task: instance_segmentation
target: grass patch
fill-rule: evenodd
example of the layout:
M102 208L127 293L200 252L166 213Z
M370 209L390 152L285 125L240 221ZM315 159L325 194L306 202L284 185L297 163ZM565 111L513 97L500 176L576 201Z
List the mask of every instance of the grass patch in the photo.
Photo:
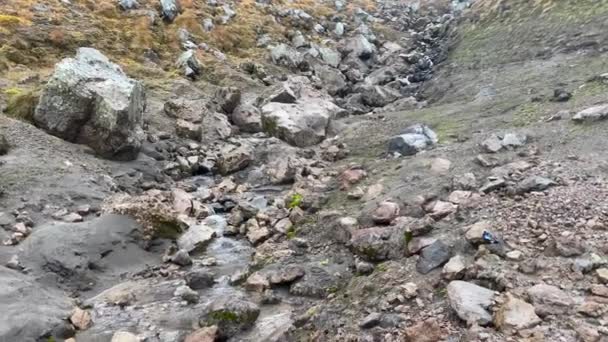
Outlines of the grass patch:
M296 193L291 196L288 206L289 209L294 209L292 208L300 207L303 201L303 197L301 194L297 193Z
M7 105L4 111L5 115L26 122L33 122L34 112L39 100L40 92L37 90L23 90L15 88L10 88L4 91L9 97Z
M542 117L543 113L542 108L543 104L539 102L529 102L521 105L517 107L516 111L513 116L512 124L516 127L524 127L531 124L536 122Z

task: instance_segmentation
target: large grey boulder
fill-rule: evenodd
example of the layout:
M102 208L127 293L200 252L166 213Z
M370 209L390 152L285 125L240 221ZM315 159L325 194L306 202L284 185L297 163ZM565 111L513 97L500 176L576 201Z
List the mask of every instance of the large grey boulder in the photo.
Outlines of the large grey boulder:
M581 111L572 117L572 120L578 123L588 122L592 122L602 120L608 118L608 104L603 104L605 105L594 106Z
M216 233L214 229L210 227L203 224L191 226L177 241L178 247L188 252L193 253L198 252L204 249L211 241L216 235Z
M339 65L341 61L342 57L340 53L334 49L325 47L320 47L318 50L320 54L321 59L328 65L332 67L337 68Z
M261 113L259 109L251 104L242 104L236 107L231 116L231 119L234 125L236 125L241 131L249 133L256 133L262 131L261 118Z
M405 242L403 229L392 227L377 227L355 230L351 232L351 236L350 245L354 252L364 259L370 261L383 261L400 257L403 255Z
M363 103L368 106L373 107L383 107L397 100L402 97L398 91L386 86L370 85L366 84L360 88Z
M171 22L176 18L179 13L180 9L178 0L160 0L161 10L161 16L165 21L170 22Z
M46 286L37 283L25 275L0 265L0 306L2 310L0 317L0 341L21 341L25 342L36 341L64 322L69 315L73 305L67 296Z
M322 82L323 86L327 91L330 95L335 96L343 93L347 86L346 77L337 69L324 65L316 65L314 69L316 75Z
M276 46L270 47L270 56L273 62L278 65L282 65L293 69L297 69L301 68L303 62L303 58L302 54L298 52L295 48L285 44L280 44Z
M450 305L455 311L459 317L470 325L487 325L492 322L492 316L487 309L492 305L495 294L492 290L479 286L475 284L463 281L452 281L447 287L448 298Z
M263 130L268 134L283 140L292 145L299 147L305 147L320 143L327 136L330 121L341 114L344 110L332 102L330 97L321 93L310 85L308 80L303 77L293 77L282 84L279 94L273 92L261 109Z
M260 308L255 304L249 301L233 296L225 296L212 301L199 320L201 325L215 325L219 328L221 335L227 338L231 337L239 332L247 329L254 325L260 313Z
M369 59L376 53L376 48L363 34L359 34L347 40L344 47L344 51L348 54L352 54L362 59Z
M43 92L34 114L34 121L37 126L56 136L68 141L88 145L102 157L120 160L131 160L137 157L144 135L142 127L145 104L145 92L142 84L128 77L119 66L113 63L99 51L91 48L79 48L75 58L66 58L56 65L55 70Z
M331 102L319 100L318 102L301 102L294 104L288 104L272 102L265 105L262 109L262 120L264 131L287 142L292 145L299 147L306 147L320 143L326 136L330 121L341 109Z
M389 144L389 152L394 153L396 152L402 155L412 155L430 147L438 142L437 134L425 125L417 124L407 128L400 134L390 139Z

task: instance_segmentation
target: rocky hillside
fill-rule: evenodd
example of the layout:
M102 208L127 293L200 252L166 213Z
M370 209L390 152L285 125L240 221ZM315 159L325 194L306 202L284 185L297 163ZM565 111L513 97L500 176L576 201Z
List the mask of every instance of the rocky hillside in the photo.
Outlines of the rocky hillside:
M591 0L488 1L136 0L17 0L0 2L0 270L0 339L8 341L132 342L271 341L608 341L608 260L606 158L608 106L607 2Z

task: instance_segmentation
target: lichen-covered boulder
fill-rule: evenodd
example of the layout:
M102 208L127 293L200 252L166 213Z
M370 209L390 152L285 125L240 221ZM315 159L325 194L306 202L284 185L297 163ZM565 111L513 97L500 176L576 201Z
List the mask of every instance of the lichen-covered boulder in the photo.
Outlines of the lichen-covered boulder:
M57 65L41 96L34 114L34 121L36 125L51 134L71 142L87 145L104 158L119 160L131 160L137 157L144 135L142 127L145 104L145 91L141 83L128 77L119 66L113 63L99 51L91 48L80 48L75 58L66 58Z

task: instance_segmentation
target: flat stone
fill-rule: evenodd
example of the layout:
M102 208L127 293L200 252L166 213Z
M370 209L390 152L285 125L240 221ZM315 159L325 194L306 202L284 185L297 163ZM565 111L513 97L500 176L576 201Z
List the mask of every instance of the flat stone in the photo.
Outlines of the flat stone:
M443 277L448 280L454 280L462 277L466 267L465 261L464 257L460 255L456 255L449 260L444 266L442 272Z
M456 280L449 283L447 290L449 303L456 312L459 317L470 325L479 325L484 326L492 323L492 316L487 310L492 304L495 294L495 292L486 288L467 282Z
M398 203L387 201L385 201L380 203L372 215L373 221L378 224L388 224L397 217L399 216L400 209Z
M376 312L372 313L371 313L367 316L359 323L359 327L363 329L368 329L376 326L380 323L382 316L382 314Z
M423 249L422 250L416 266L417 271L423 274L427 274L434 269L441 266L449 260L451 253L449 246L442 242L438 240L429 246Z
M507 293L504 303L500 307L498 311L496 312L494 322L495 326L501 331L508 334L514 334L521 330L531 328L539 324L542 320L536 315L534 306L522 300L515 297L511 294Z
M112 338L111 342L140 342L139 338L135 335L129 332L121 331L117 331L119 332L115 332Z
M451 162L449 160L441 158L436 158L431 161L430 171L435 174L440 175L447 175L449 172L451 166Z
M557 287L555 286L543 284L537 284L527 290L527 294L535 308L535 312L540 315L543 316L550 314L563 314L568 312L574 304L574 300L566 293Z
M597 273L598 278L601 282L605 284L608 283L608 268L600 268L596 270L596 275Z
M190 253L199 252L203 250L211 241L216 235L216 233L214 229L205 225L193 225L181 236L177 239L177 244L179 248L185 250Z
M255 272L247 278L244 287L249 290L261 293L265 291L266 289L270 287L270 282L266 276L259 272Z
M594 106L586 109L579 112L573 116L572 120L578 123L588 122L592 122L602 120L608 117L608 104L603 104L605 105Z

